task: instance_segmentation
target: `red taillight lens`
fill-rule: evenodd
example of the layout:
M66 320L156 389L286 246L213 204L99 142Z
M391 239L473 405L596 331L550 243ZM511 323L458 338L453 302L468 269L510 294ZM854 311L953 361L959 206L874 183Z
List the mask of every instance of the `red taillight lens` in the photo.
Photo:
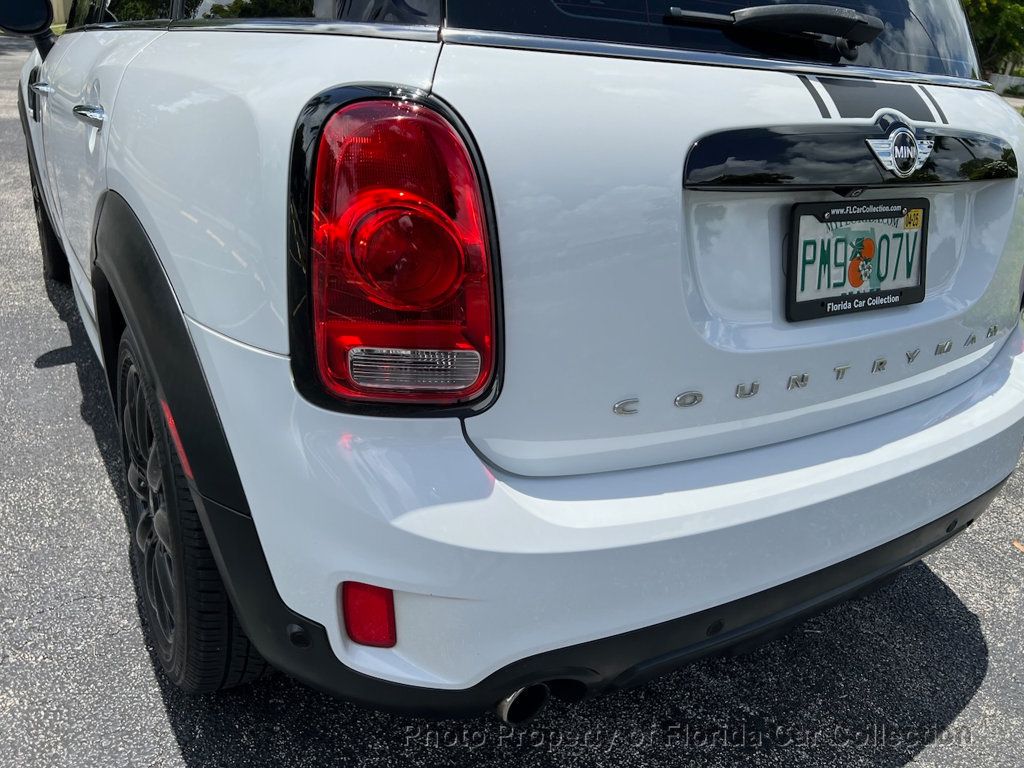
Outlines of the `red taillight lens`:
M352 641L362 645L377 647L393 647L397 640L393 590L358 582L343 582L342 587L342 613L346 632Z
M480 181L465 143L447 120L424 105L397 101L367 101L342 108L329 119L321 135L314 184L312 248L312 294L316 356L321 380L331 393L348 399L449 404L472 400L488 386L494 374L495 314L491 264Z

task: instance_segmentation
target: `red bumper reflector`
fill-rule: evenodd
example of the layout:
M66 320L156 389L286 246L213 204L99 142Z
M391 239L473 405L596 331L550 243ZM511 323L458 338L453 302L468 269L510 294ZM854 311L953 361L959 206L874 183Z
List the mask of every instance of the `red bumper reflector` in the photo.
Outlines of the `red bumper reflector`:
M175 421L168 405L165 401L159 400L171 440L176 451L183 470L188 479L194 480L194 476L177 429Z
M358 582L343 582L341 595L343 620L347 634L353 642L363 645L375 647L393 647L397 640L393 590Z

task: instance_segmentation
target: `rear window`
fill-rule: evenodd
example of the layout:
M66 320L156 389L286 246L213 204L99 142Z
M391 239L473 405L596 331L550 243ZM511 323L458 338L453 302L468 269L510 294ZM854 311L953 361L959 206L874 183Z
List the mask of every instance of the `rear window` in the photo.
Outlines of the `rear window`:
M673 6L689 11L723 14L760 4L784 4L787 0L762 1L696 0L508 0L488 3L479 0L448 0L448 27L675 48L751 56L840 63L842 59L823 54L823 46L803 42L793 37L666 24L665 18ZM860 48L855 65L976 79L979 69L975 50L959 0L844 0L819 2L815 4L841 6L879 17L886 25L880 38Z

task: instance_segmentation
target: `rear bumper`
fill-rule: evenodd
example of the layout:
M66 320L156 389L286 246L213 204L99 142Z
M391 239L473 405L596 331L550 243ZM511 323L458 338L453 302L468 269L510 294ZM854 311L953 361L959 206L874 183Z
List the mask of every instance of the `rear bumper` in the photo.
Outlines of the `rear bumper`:
M876 419L764 448L661 467L587 476L531 479L502 474L485 466L467 444L458 420L362 418L318 409L295 394L287 358L251 349L190 322L191 333L244 487L252 518L204 503L206 521L243 623L269 661L313 685L374 706L450 715L479 711L522 683L554 678L578 679L593 689L620 687L801 617L899 568L959 531L1018 462L1024 430L1024 335L1017 329L982 374L940 395ZM395 589L399 642L394 649L369 649L349 642L340 623L336 589L345 580L363 581ZM308 648L289 641L290 624L303 628ZM707 636L717 620L723 629Z
M639 630L538 654L509 664L467 690L441 690L397 684L361 674L342 664L333 652L325 628L289 610L276 591L252 520L207 500L200 504L203 521L233 602L250 637L271 664L314 687L374 707L431 716L468 716L492 707L511 691L532 683L569 680L583 683L591 694L632 687L692 661L782 632L804 619L865 590L940 547L965 530L984 512L1002 483L974 501L909 534L850 559L795 580L715 608Z

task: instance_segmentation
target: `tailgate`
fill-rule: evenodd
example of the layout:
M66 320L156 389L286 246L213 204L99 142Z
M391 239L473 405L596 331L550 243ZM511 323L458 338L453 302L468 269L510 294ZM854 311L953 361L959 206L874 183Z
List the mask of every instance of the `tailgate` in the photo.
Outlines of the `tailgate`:
M889 413L964 382L984 368L1018 320L1022 267L1016 158L1024 122L995 94L963 88L810 76L778 71L445 44L433 90L462 114L478 142L492 187L499 238L504 307L505 366L502 391L492 408L465 421L467 438L498 467L523 475L577 474L661 464L770 444ZM885 205L910 199L926 201L927 266L923 302L792 322L787 317L787 278L795 204ZM867 141L887 136L895 121L934 145L925 172L905 181L888 172Z

